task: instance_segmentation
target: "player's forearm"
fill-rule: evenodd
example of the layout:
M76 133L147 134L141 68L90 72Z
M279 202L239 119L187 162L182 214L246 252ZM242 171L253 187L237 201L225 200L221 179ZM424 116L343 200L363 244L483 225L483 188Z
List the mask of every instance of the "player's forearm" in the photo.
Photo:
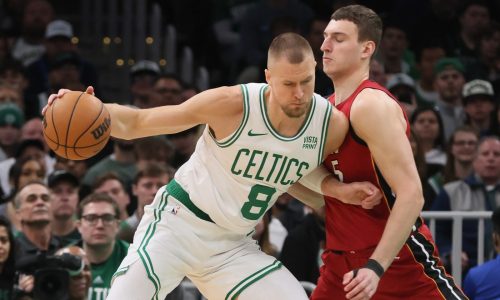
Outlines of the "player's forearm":
M315 209L318 209L324 206L324 199L322 195L311 190L299 183L296 183L290 187L287 192L293 197L306 205L311 207Z
M332 175L329 176L324 178L324 179L321 184L321 189L323 194L330 197L335 198L345 203L350 203L349 200L351 200L348 195L349 184L348 184L341 182Z
M136 110L132 108L121 105L115 104L105 104L106 109L109 111L111 119L111 136L118 138L127 140L136 138L134 135L134 125L136 121Z
M416 221L420 214L423 204L423 198L421 190L416 187L414 192L403 192L396 200L392 210L380 241L371 257L381 264L386 271L395 258L407 240Z

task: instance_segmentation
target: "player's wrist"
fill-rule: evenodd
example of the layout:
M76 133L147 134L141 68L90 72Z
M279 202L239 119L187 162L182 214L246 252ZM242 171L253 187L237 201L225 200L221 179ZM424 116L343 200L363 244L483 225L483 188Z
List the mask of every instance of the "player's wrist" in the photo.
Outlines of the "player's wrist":
M368 259L367 263L362 267L373 271L379 278L381 278L385 272L384 268L383 267L380 263L373 259Z

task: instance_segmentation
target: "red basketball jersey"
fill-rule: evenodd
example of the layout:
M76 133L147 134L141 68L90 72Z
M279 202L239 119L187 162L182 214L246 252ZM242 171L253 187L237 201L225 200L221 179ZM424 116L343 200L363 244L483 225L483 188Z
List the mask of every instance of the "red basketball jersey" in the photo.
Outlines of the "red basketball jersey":
M368 181L379 187L383 194L382 202L373 209L369 210L364 209L359 206L345 204L338 200L330 197L325 197L327 236L326 245L328 249L345 251L372 248L377 245L381 237L394 202L395 198L387 183L382 176L366 144L356 135L355 130L351 125L348 133L343 143L337 152L329 155L324 162L325 167L337 176L338 180L348 183L358 181ZM351 96L336 107L345 114L349 120L351 107L359 93L364 89L369 88L383 91L391 98L397 101L385 88L370 80L364 80ZM330 103L335 104L335 94L329 97ZM408 120L405 114L407 125L407 135L409 135L410 129ZM392 126L388 123L383 126ZM386 120L380 120L382 124Z

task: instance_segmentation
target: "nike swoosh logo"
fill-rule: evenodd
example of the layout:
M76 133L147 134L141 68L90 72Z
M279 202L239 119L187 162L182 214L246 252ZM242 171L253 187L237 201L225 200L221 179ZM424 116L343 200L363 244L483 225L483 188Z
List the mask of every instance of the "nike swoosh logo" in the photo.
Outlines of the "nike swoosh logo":
M260 136L267 135L267 133L255 133L251 131L253 130L249 130L248 132L248 136Z

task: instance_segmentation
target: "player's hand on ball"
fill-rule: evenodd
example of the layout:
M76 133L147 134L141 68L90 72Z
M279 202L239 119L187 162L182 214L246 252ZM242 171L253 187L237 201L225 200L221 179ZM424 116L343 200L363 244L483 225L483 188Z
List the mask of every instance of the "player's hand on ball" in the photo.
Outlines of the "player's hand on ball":
M71 90L67 89L60 89L57 94L51 94L48 99L47 104L42 110L42 115L46 115L45 114L48 108L54 101L63 97L65 93L71 92ZM92 86L88 86L85 92L88 94L93 95L94 95L94 89Z
M378 275L373 271L369 269L365 268L361 268L356 271L357 272L351 271L345 274L343 278L344 291L346 292L346 299L355 300L367 300L371 298L375 293L380 279Z

